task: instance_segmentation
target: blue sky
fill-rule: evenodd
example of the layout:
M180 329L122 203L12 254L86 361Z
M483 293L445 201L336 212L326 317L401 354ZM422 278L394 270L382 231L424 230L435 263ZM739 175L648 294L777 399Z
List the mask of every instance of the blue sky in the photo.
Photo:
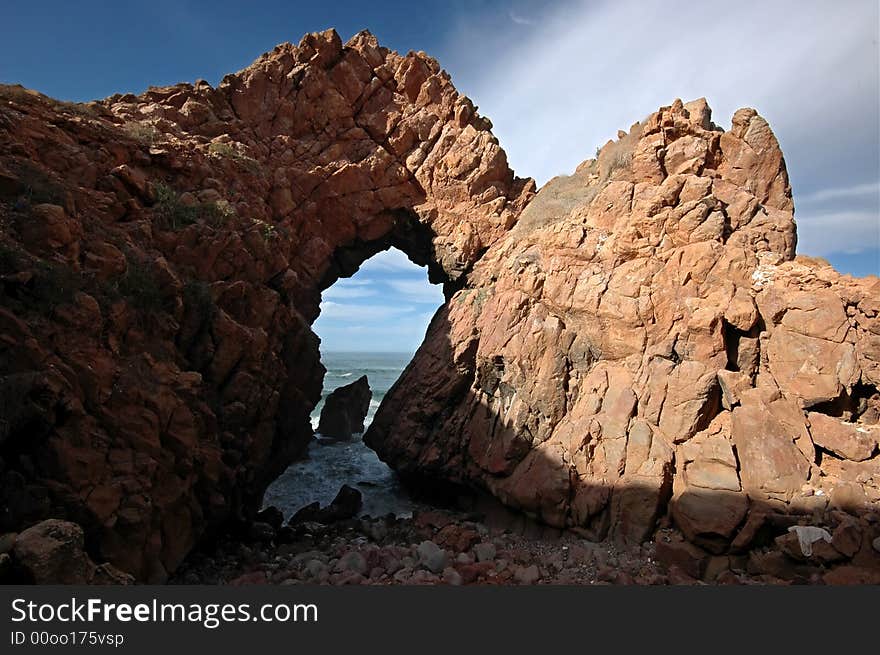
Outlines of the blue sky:
M359 351L414 352L423 339L427 325L436 310L443 302L442 287L427 283L427 270L412 264L401 251L393 248L376 255L363 264L358 272L350 278L339 280L322 294L321 314L313 327L322 340L322 348L328 351Z
M535 177L540 184L554 175L569 173L601 144L663 104L705 96L713 108L715 122L727 127L736 108L752 105L768 119L784 149L794 192L801 253L826 257L841 271L859 275L880 274L880 80L878 45L880 18L877 0L756 0L662 1L615 0L503 1L499 0L279 2L152 0L148 2L4 2L0 63L0 81L21 84L65 100L87 100L121 92L141 92L148 86L206 79L213 84L283 41L298 41L305 32L335 27L345 39L366 27L386 46L400 51L423 50L438 58L457 84L494 123L494 130L518 174ZM349 281L342 280L325 294L324 312L315 327L328 350L412 350L420 341L431 312L441 300L439 289L428 286L426 272L409 264L401 254L390 251L371 260Z

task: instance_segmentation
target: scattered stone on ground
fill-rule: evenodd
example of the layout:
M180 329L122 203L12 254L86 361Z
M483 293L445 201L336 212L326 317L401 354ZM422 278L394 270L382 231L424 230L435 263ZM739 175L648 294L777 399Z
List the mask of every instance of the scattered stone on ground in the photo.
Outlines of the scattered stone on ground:
M170 582L178 584L212 584L443 585L525 585L540 584L573 585L629 584L646 585L761 584L825 584L880 583L880 574L875 567L847 564L835 567L830 558L796 558L773 544L746 554L718 556L691 544L676 529L660 529L655 540L639 545L620 545L611 541L593 542L571 531L537 529L532 531L488 526L471 515L456 511L434 510L416 513L412 518L380 517L349 518L326 524L314 521L293 523L291 532L270 543L260 540L246 542L227 537L212 549L194 552ZM796 549L797 535L790 533Z

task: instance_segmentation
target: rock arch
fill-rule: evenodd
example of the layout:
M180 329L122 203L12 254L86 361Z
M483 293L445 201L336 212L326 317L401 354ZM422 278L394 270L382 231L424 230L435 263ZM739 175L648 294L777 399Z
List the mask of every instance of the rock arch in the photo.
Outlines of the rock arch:
M515 178L490 128L434 61L421 52L398 56L362 32L345 44L330 31L279 46L214 88L203 80L75 106L15 87L0 88L0 244L0 391L4 422L0 426L0 530L17 529L51 515L82 524L89 552L147 581L162 581L200 539L254 510L268 482L301 450L310 434L308 415L322 388L317 339L308 326L317 318L321 291L379 249L395 244L444 283L447 299L416 358L383 405L367 438L396 468L484 488L545 521L636 540L647 536L666 510L688 538L715 552L746 543L767 511L796 512L833 508L877 507L878 319L878 280L843 277L821 262L794 257L793 205L781 151L767 123L751 109L738 111L728 132L714 126L705 101L666 106L537 195L532 180Z
M3 379L27 380L21 398L10 400L12 419L5 443L7 528L15 528L47 515L68 517L84 525L91 552L144 580L163 580L202 535L254 508L266 486L303 447L309 436L308 412L319 398L322 374L316 338L308 327L317 315L321 291L377 251L395 244L451 290L460 287L482 252L508 229L533 193L533 181L515 178L489 126L434 60L419 52L401 56L379 46L370 33L359 33L345 45L332 29L274 49L214 88L204 81L152 89L139 96L119 95L85 106L64 105L35 93L9 87L2 113L4 198L12 209L11 226L2 236L25 270L49 260L52 275L71 274L74 289L46 315L31 321L27 284L12 293L20 298L1 310L6 343L31 344L19 352L3 351ZM19 202L34 185L46 191L43 205ZM39 438L26 437L33 414L41 423ZM47 214L34 231L36 211Z

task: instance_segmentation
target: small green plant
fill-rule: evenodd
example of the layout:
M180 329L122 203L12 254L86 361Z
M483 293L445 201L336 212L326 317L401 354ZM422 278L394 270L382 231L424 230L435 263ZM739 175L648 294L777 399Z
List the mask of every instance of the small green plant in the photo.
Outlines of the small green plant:
M259 221L260 232L265 242L270 242L278 238L278 232L276 226L272 224L263 221Z
M227 201L223 200L209 203L203 203L199 206L201 210L200 218L204 219L206 223L216 228L226 225L230 220L236 216L235 208Z
M98 118L98 112L91 106L89 104L66 101L58 101L57 105L62 111L66 111L80 116L86 118Z
M157 128L151 124L138 121L135 121L124 124L122 129L129 137L146 145L151 145L157 141L160 134Z
M626 151L618 150L614 152L609 163L609 173L619 169L628 167L631 163L632 159L632 151Z
M156 184L156 201L154 208L161 226L167 229L178 230L203 220L210 225L217 227L224 225L235 216L235 211L231 204L223 200L217 202L190 204L186 204L181 201L178 193L164 184Z
M197 221L199 216L198 206L182 204L176 191L163 184L156 184L156 201L154 209L160 221L160 225L168 229L178 230Z
M235 149L235 148L228 143L222 142L213 142L209 144L208 149L209 154L219 157L235 158L241 156Z
M258 161L242 153L229 143L223 142L211 142L208 147L208 154L215 157L229 159L241 165L252 173L257 174L260 172L260 165Z
M29 163L21 163L16 167L19 178L19 183L22 190L16 201L14 208L21 211L33 205L45 203L63 205L65 200L65 192L64 188L36 166Z

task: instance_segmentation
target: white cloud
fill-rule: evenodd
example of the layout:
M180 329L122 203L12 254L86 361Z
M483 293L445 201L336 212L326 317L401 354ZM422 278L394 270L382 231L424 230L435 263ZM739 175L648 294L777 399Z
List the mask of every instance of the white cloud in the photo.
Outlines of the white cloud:
M390 249L378 253L366 261L359 270L359 274L367 273L388 272L410 272L418 268L403 252L395 248Z
M420 303L430 303L438 306L443 303L444 299L440 285L431 285L424 279L393 279L386 282L394 291L407 300Z
M849 199L874 196L875 200L880 194L880 182L872 182L874 183L859 184L845 187L827 188L818 190L811 193L800 195L795 197L796 202L801 204L820 203L830 200Z
M362 304L340 303L332 301L323 301L320 306L321 313L318 319L342 321L386 321L400 315L413 312L413 307L375 304Z
M387 322L350 325L332 321L316 329L322 340L321 347L323 352L340 351L403 352L414 352L421 343L434 312L405 314Z
M529 26L534 25L535 21L531 19L522 16L513 11L509 11L509 16L512 22L518 25Z
M567 2L548 14L526 34L513 35L500 30L482 41L473 37L483 28L478 22L462 27L457 37L460 48L449 50L454 63L463 69L453 77L493 121L495 131L518 173L535 176L539 182L572 170L598 146L649 113L679 97L685 100L706 96L716 111L716 122L727 124L734 111L741 106L756 106L779 132L807 129L821 142L853 130L856 125L871 125L871 104L876 105L876 6L872 0L833 3L800 0L727 2L718 0L696 4L683 0L649 3L622 0L617 2ZM849 136L863 139L871 133Z
M797 217L798 231L798 252L821 256L837 253L856 253L871 249L880 249L880 216L877 211L848 211L806 214Z
M376 295L376 290L367 284L350 283L346 283L346 280L340 280L322 293L322 300L345 299L350 299L368 297Z

